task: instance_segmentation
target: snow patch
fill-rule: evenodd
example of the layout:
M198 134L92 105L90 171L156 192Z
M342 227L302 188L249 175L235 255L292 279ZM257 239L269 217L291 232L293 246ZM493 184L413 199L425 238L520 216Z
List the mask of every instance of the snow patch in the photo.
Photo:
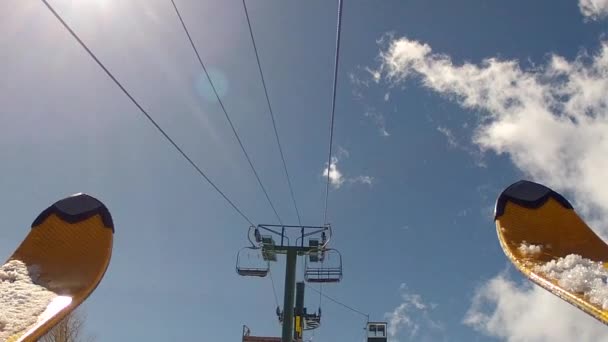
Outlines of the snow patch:
M0 267L0 341L5 341L11 336L37 323L39 317L46 310L49 303L58 295L39 285L35 284L36 279L35 270L31 268L29 270L26 264L18 260L11 260Z
M608 272L603 266L603 262L597 262L587 259L575 254L571 254L557 260L553 260L541 266L537 266L535 270L543 273L552 279L557 280L559 285L567 291L582 294L593 304L601 306L603 310L608 310L608 286L607 282L608 276Z
M519 248L520 253L521 253L526 256L530 256L540 254L542 250L542 246L540 245L539 245L527 244L525 241L520 244Z

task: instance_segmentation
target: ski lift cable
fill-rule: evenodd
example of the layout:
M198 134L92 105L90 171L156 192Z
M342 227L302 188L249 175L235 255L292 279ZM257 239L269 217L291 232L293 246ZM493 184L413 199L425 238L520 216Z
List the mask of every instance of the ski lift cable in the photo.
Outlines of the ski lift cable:
M281 219L274 205L255 168L244 146L224 105L205 65L194 43L187 27L174 0L170 0L179 19L192 48L204 72L213 91L224 114L240 146L261 188L279 223L283 224Z
M369 315L346 304L324 293L320 294L325 298L347 309L364 317L369 320ZM306 287L318 293L322 293L320 291L311 286L307 284L306 283Z
M331 181L330 177L332 153L335 111L336 103L337 81L339 66L340 38L341 34L342 12L343 3L342 0L338 0L337 24L336 37L336 45L335 58L332 93L332 103L329 138L329 148L327 170L327 180L325 194L324 224L327 224L328 200L330 180Z
M159 125L140 104L118 80L111 72L97 57L80 38L47 1L48 0L41 0L62 25L81 46L105 73L112 80L140 111L155 127L164 137L189 163L231 206L242 218L252 225L255 225L236 205L233 201L228 198L226 194L219 189L219 188L204 172L182 149Z
M320 283L319 286L319 291L317 291L319 294L319 307L320 309L322 305L323 291L323 283Z
M322 306L323 290L323 283L320 283L319 286L319 303L318 307L320 312ZM318 332L320 335L320 329L314 329L319 331ZM313 336L314 334L316 332L313 332ZM320 326L319 328L321 328Z
M340 39L341 35L342 13L343 4L342 0L338 0L338 2L336 36L336 45L332 93L332 104L330 125L328 154L327 175L327 179L325 193L325 205L323 219L323 223L327 225L328 202L331 170L333 137L334 127L337 86L337 82L339 66ZM321 308L323 295L323 284L320 284L319 291L319 308ZM311 287L312 289L317 290Z
M278 308L279 307L279 303L277 294L275 286L275 283L273 277L272 272L269 268L269 272L268 272L270 277L272 288L273 293L276 307Z
M242 0L243 6L246 17L250 35L260 75L261 81L264 91L266 100L274 131L276 140L281 158L285 175L287 180L292 200L297 216L299 225L302 225L301 220L300 213L296 201L293 188L287 167L285 158L279 136L274 114L272 108L268 93L267 87L262 69L257 47L254 36L250 19L247 8L246 1Z

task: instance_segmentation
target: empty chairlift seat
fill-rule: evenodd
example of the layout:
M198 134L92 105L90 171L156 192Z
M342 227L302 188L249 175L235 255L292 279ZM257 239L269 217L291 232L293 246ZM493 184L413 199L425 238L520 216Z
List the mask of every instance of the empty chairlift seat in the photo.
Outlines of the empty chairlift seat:
M270 268L269 263L262 255L262 251L258 248L250 247L245 247L240 250L237 255L237 259L236 268L237 274L244 276L248 276L265 277L268 273Z
M312 283L330 283L339 282L342 278L342 259L340 254L337 250L331 249L326 249L321 252L324 257L320 258L319 256L306 258L304 274L305 281Z
M321 318L320 314L307 314L305 313L303 318L304 320L304 330L312 330L316 329L320 326L321 322Z
M369 322L367 325L367 342L387 342L387 322Z

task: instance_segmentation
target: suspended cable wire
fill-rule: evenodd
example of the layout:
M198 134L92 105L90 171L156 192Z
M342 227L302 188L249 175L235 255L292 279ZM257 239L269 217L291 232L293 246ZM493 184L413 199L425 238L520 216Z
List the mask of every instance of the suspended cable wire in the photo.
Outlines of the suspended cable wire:
M276 291L275 284L272 274L272 272L273 271L269 270L270 279L271 281L274 298L276 307L279 307L279 303L278 298Z
M306 286L318 292L319 296L319 302L318 307L320 312L321 308L322 302L322 295L323 297L322 289L323 285L321 282L319 285L319 290L317 290L310 286L305 283L305 287ZM320 333L320 330L321 326L317 327L319 328L313 330L312 333L312 339L316 338L317 333Z
M63 26L72 36L85 50L89 55L107 75L122 91L140 111L173 146L190 164L232 207L237 213L251 225L255 225L227 196L224 192L221 191L218 187L202 170L175 142L158 124L139 103L106 67L79 37L72 29L46 0L41 0L51 12L59 21Z
M319 294L319 308L320 308L322 304L323 292L323 284L321 284L323 283L319 284L319 290L317 291Z
M276 140L280 154L283 165L285 175L287 179L288 184L292 200L297 216L299 225L302 225L299 211L297 205L291 180L288 171L281 143L279 137L275 119L268 93L267 87L265 81L255 40L245 0L242 1L246 17L252 43L255 54L258 67L269 111L269 112L274 130Z
M328 203L329 193L329 188L331 180L332 152L334 127L337 90L337 82L339 66L340 39L341 35L342 11L343 4L342 0L338 0L337 22L336 33L336 43L334 67L332 94L332 105L330 123L328 157L327 170L327 179L325 193L325 200L323 220L324 224L327 224ZM321 308L323 295L323 288L321 283L320 285L319 291L311 287L315 291L319 292L319 308Z
M369 318L369 315L350 306L326 294L323 293L321 295L325 298L347 309L364 317ZM318 293L321 293L320 291L311 286L307 284L306 283L306 287Z
M280 224L283 224L281 219L277 211L252 162L231 120L215 86L207 70L193 41L185 23L174 0L171 0L172 4L184 30L190 43L214 93L223 112L244 154L267 200Z
M369 322L369 317L368 317L366 322L366 326L362 329L363 331L363 337L361 341L366 341L368 336L368 329L367 325Z
M338 0L337 26L335 59L332 92L332 103L329 138L329 148L327 170L327 181L325 195L324 224L327 224L328 200L330 182L332 159L332 150L333 140L334 124L336 100L337 86L337 81L339 66L340 39L341 33L342 11L342 0Z

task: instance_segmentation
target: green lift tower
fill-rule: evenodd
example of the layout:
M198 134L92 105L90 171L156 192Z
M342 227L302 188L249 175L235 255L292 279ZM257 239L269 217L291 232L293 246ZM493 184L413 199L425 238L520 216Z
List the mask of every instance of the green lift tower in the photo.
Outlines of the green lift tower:
M309 328L318 326L320 322L320 314L307 315L304 307L300 313L295 306L297 258L301 256L305 258L304 278L306 282L315 283L332 283L339 282L342 278L342 259L340 254L337 250L328 248L328 244L331 239L332 231L330 225L320 226L301 226L261 224L249 228L248 237L251 245L240 250L237 256L236 272L242 276L248 276L265 277L270 271L269 263L278 261L278 255L284 254L286 257L283 311L280 317L282 324L282 342L292 342L297 331L309 324ZM303 304L303 283L301 293ZM299 316L299 322L295 321Z

